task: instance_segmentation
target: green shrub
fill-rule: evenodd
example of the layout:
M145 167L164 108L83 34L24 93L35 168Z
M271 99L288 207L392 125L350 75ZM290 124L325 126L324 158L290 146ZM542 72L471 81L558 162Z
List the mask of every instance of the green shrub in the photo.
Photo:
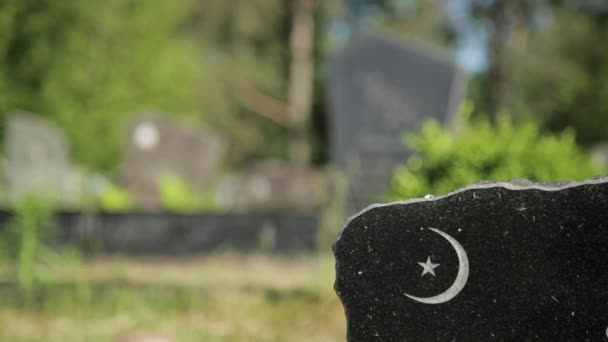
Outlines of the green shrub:
M53 219L53 205L48 201L32 195L26 197L18 203L15 208L15 215L0 239L3 243L4 255L10 259L16 261L18 270L17 279L19 286L25 293L30 294L40 284L48 281L48 269L42 262L48 251L47 243L50 238L54 228Z
M178 176L171 174L165 174L160 177L158 183L158 188L162 206L169 211L176 212L185 213L201 211L213 211L216 207L215 198L213 192L197 193L190 184Z
M482 180L492 180L503 181L515 178L525 178L533 181L580 180L606 172L592 163L589 157L576 144L573 132L568 130L556 135L542 133L536 124L530 122L514 125L508 116L502 115L494 127L487 120L467 121L454 134L435 121L426 122L419 133L405 136L404 141L416 152L405 165L398 167L395 171L389 194L390 200L399 200L433 194L443 194L469 184Z
M134 201L130 193L125 189L112 184L109 184L100 195L99 200L100 205L103 210L110 212L123 212L132 209L134 205Z

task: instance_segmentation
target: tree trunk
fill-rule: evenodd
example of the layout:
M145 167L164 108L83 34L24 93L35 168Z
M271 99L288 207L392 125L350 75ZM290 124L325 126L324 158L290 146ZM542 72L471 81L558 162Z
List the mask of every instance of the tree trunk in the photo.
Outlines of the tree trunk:
M311 150L310 122L313 94L313 57L314 33L314 14L315 0L292 0L292 26L289 40L290 46L290 57L288 91L289 137L289 158L292 163L302 166L309 165L311 158Z
M488 114L491 120L495 121L498 114L501 110L505 109L510 101L511 83L511 69L510 65L514 63L512 59L511 42L516 17L515 8L515 4L513 0L495 0L490 11L489 17L493 24L494 31L491 37L489 48L489 59L490 63L488 72L486 98L485 103Z

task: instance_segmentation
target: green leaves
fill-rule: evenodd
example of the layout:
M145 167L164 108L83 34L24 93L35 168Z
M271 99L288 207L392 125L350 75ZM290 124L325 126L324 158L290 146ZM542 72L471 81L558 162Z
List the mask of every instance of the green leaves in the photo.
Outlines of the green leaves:
M19 287L27 297L31 296L38 287L49 280L48 270L44 262L49 253L47 245L52 236L54 228L53 217L53 204L45 199L29 195L19 202L15 210L15 215L4 232L0 236L0 245L3 249L4 256L15 260L17 264L17 280Z
M176 175L168 173L161 176L158 181L158 190L163 207L170 212L187 213L191 213L203 211L213 211L216 207L214 192L199 193L185 180Z
M588 146L606 139L608 128L608 99L605 95L608 90L608 53L604 43L608 30L599 18L586 14L582 11L571 11L567 7L554 9L549 21L537 32L531 34L526 53L520 61L513 61L517 65L514 76L514 112L521 116L527 114L532 118L539 121L542 126L557 132L571 126L577 133L578 142Z
M109 171L114 169L119 159L126 122L137 111L152 109L192 118L200 118L200 83L204 76L199 51L192 42L194 38L178 31L188 18L193 5L192 1L143 1L111 0L99 2L80 2L21 0L5 0L0 7L0 115L5 116L12 110L23 109L48 117L60 125L69 137L74 157L90 169Z
M419 134L405 136L405 141L416 153L402 166L396 169L389 195L394 200L423 196L427 194L443 194L462 186L482 180L491 180L504 181L514 178L524 178L534 181L550 181L568 179L581 180L606 171L592 163L586 154L576 144L573 132L568 130L556 135L542 133L536 124L529 122L514 125L507 115L502 115L494 127L486 119L467 123L459 128L456 133L452 133L435 121L430 121L424 124Z

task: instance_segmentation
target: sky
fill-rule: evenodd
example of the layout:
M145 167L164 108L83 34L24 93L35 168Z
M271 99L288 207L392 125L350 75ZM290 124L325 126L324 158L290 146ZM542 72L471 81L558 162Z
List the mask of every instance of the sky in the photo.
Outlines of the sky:
M457 32L457 40L451 53L456 63L464 70L470 73L475 73L485 70L487 63L486 49L487 31L470 17L468 9L472 0L443 0L442 4L446 7L447 19ZM352 0L348 3L348 14L346 18L337 20L330 25L329 30L333 45L338 47L343 45L351 35L361 30L365 30L370 19L376 18L382 14L378 5L366 0ZM408 11L408 7L416 2L409 0L395 0L398 10Z

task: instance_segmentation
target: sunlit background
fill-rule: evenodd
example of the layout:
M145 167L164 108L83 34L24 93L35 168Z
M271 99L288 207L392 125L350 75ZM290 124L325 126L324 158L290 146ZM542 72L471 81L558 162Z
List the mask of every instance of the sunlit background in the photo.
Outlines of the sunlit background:
M346 328L343 306L333 291L334 267L331 245L346 218L370 204L446 193L476 181L526 178L534 181L577 180L608 173L608 5L605 1L531 0L175 0L112 0L100 1L4 0L0 2L0 208L0 341L344 341Z

